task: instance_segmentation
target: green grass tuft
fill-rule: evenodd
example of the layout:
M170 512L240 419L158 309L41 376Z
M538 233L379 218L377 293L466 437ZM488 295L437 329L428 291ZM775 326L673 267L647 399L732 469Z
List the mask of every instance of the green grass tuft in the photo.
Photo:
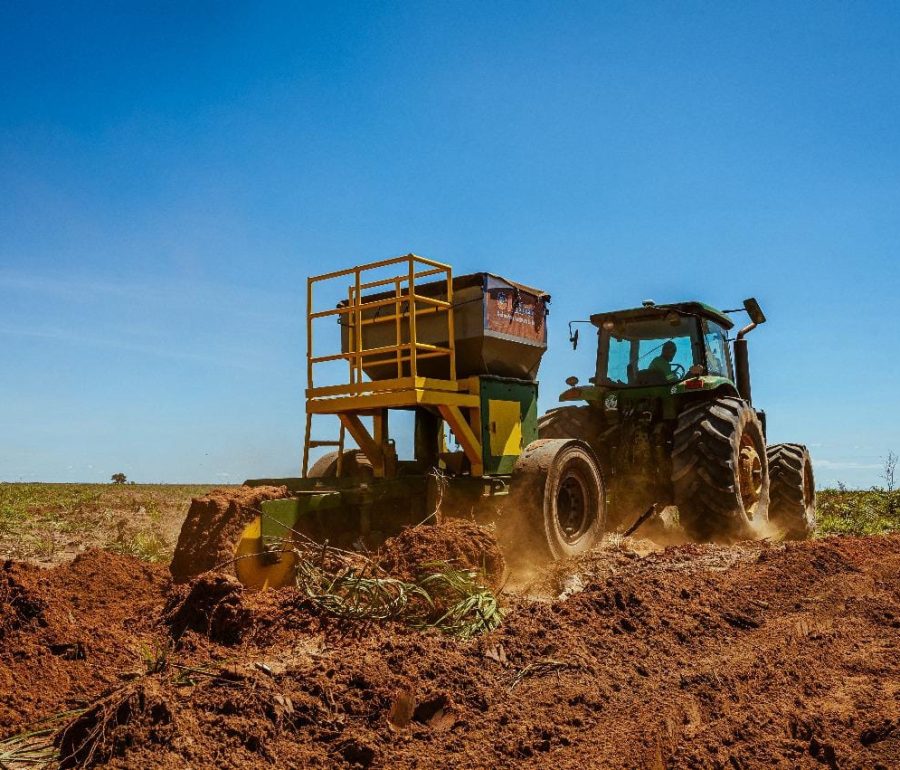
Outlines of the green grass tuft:
M108 545L108 549L114 552L132 556L151 563L161 563L170 561L173 553L173 545L155 528L148 528L139 530L130 535L123 535L122 539L113 542Z

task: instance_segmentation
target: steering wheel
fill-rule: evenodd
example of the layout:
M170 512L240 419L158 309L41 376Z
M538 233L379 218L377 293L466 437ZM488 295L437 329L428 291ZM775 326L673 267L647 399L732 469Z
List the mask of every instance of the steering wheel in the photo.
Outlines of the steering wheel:
M685 367L678 363L669 365L671 366L672 373L676 375L677 379L680 380L684 378L686 373Z

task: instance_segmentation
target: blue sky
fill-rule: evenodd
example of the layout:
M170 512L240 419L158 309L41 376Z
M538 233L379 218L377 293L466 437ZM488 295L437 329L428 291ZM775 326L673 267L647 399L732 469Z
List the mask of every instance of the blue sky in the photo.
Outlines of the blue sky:
M877 484L881 456L900 447L897 262L900 222L900 9L892 3L519 3L0 3L0 480L102 481L118 470L139 481L231 481L297 472L303 424L305 275L411 251L451 263L458 272L486 269L547 289L553 296L549 351L541 375L543 409L552 407L567 374L589 375L583 349L574 355L566 342L566 321L604 309L693 298L731 308L753 293L771 320L750 337L755 401L768 412L770 440L804 441L812 447L819 483Z

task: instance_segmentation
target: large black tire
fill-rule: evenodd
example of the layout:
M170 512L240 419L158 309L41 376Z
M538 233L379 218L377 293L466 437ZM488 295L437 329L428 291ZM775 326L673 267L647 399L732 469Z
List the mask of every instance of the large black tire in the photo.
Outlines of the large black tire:
M772 445L767 448L770 484L769 520L783 531L785 539L797 540L808 539L814 534L816 524L815 501L815 485L810 454L805 445L784 443Z
M675 501L681 524L689 536L696 540L729 542L755 537L754 527L766 522L769 499L769 479L763 428L755 412L747 403L736 397L722 396L710 402L699 403L685 409L679 417L675 433L672 460L672 477Z
M540 439L573 438L591 442L597 437L598 431L597 419L590 406L566 406L551 410L538 419L538 434Z
M569 439L540 439L527 446L517 461L512 474L510 498L505 509L500 530L501 543L512 564L521 563L523 559L540 561L565 558L588 551L600 541L606 525L606 498L604 481L597 460L588 445L582 441Z
M371 463L363 452L359 450L345 450L342 463L342 478L372 479L374 475ZM332 451L319 458L310 468L307 474L307 478L333 478L337 476L337 467L338 451Z

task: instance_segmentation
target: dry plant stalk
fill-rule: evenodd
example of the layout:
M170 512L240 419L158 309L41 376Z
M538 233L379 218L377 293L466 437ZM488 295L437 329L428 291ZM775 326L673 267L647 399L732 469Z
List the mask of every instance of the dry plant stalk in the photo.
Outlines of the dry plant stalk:
M373 621L396 620L420 629L433 628L452 636L468 638L493 630L501 624L504 613L494 593L479 582L477 572L467 569L458 569L442 562L428 563L428 573L412 583L388 575L376 562L365 555L320 544L302 533L286 527L290 533L281 544L283 552L292 552L296 558L296 585L304 594L306 602L323 612L337 618L353 621Z

